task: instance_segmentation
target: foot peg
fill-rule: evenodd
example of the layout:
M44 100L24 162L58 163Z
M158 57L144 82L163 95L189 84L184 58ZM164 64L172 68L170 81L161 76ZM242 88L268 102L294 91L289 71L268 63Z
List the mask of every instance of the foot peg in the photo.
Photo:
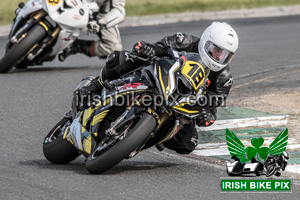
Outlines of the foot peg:
M102 83L104 87L108 90L109 90L113 89L113 85L112 85L107 81L109 80L106 80Z
M165 146L164 145L160 143L161 144L157 144L156 147L159 151L160 151L164 150Z

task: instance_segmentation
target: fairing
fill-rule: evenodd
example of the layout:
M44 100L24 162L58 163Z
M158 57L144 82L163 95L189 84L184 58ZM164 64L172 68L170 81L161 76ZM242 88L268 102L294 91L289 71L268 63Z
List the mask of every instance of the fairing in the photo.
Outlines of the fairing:
M199 54L191 53L183 53L179 60L175 61L172 59L166 59L160 60L155 63L155 73L161 94L165 97L166 102L173 108L175 112L179 112L179 113L192 118L198 115L202 111L202 107L195 105L201 96L203 92L206 79L210 71L202 61Z

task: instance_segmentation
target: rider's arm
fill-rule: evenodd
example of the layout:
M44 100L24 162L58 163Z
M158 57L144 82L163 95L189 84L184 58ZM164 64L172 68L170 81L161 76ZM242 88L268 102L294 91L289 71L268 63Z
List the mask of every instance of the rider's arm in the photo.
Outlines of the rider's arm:
M225 104L226 99L229 94L233 81L233 79L229 68L227 65L222 71L218 72L212 72L209 77L209 79L211 83L207 88L207 95L206 93L207 101L207 105L204 107L205 111L204 115L200 117L197 121L198 126L208 126L212 125L215 121L217 117L217 107L221 106L223 103Z
M115 26L119 24L124 20L125 16L125 4L126 0L112 0L112 9L108 12L104 14L100 13L98 20L99 23L104 25L108 28Z
M198 38L194 36L185 34L186 33L180 33L180 32L171 36L167 36L163 38L157 42L153 44L150 44L148 45L155 49L156 55L160 57L168 55L167 50L170 48L172 48L179 51L194 52L198 52L198 48L199 38Z
M218 72L212 72L209 77L211 83L207 88L208 92L207 93L208 102L210 103L210 106L218 107L222 105L223 101L225 104L225 101L227 97L229 94L231 87L233 83L233 79L229 68L227 65L222 71Z

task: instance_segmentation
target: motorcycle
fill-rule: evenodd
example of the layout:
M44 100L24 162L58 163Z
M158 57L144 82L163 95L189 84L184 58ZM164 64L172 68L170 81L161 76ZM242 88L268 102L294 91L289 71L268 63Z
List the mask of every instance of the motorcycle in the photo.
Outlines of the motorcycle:
M199 54L194 53L178 52L169 48L169 57L158 58L150 62L146 65L132 71L118 79L110 82L106 81L103 84L104 87L97 101L93 100L94 103L85 109L80 109L81 104L75 94L72 103L72 109L66 113L64 117L46 136L43 143L43 153L47 160L55 164L67 164L82 154L86 159L85 165L88 171L93 174L97 174L105 172L126 158L130 158L150 147L155 146L160 150L164 148L163 143L175 136L183 125L189 123L197 117L201 112L203 107L197 103L205 94L205 86L209 70L202 61ZM93 78L87 76L78 86L75 91L89 84ZM128 54L126 55L131 59L139 59L146 61L145 59Z
M93 18L92 13L98 11L99 9L98 5L92 0L30 0L25 4L21 2L15 12L16 16L8 37L6 45L6 52L0 63L0 73L7 73L12 67L21 68L25 68L30 65L39 65L46 61L52 61L56 56L64 50L69 50L72 44L79 36L81 30L87 27L89 20Z

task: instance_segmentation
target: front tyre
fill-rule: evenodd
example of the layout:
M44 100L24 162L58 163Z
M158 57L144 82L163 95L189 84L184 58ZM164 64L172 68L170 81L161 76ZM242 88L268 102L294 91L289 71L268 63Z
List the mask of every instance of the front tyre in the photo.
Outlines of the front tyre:
M91 154L88 158L86 162L86 166L89 172L93 174L98 174L102 173L106 171L120 162L125 158L138 147L146 142L149 138L152 131L156 125L156 120L150 114L146 113L142 113L140 118L138 122L132 127L130 129L123 139L119 140L117 143L112 146L107 147L108 149L102 154L95 156L97 149L93 152Z
M43 146L43 153L47 160L54 164L67 164L78 157L80 155L77 151L68 141L64 140L63 139L63 132L65 127L64 126L68 123L69 119L64 118L57 124L56 124L54 128L49 132L44 141Z
M0 63L0 73L6 73L22 59L26 56L31 49L46 36L46 32L44 28L43 27L39 25L35 25L28 31L26 35L20 42L15 44L12 46L1 60Z

